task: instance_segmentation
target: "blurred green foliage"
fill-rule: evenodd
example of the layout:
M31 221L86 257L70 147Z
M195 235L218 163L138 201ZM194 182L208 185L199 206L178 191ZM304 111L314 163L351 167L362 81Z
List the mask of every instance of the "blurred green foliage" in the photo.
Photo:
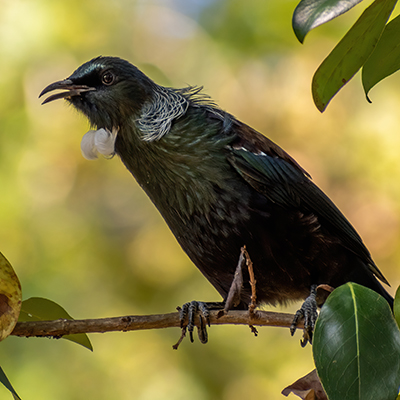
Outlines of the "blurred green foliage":
M176 306L193 299L210 301L219 300L218 295L186 257L156 211L118 159L87 161L80 154L80 139L89 128L85 119L60 101L41 108L37 95L47 84L66 77L82 63L98 55L115 55L130 60L159 83L172 86L201 85L224 108L279 143L300 162L350 219L364 239L379 267L395 288L399 285L400 185L400 116L399 77L394 75L373 89L373 105L363 102L362 86L351 81L323 116L314 107L310 93L311 77L318 64L351 25L354 18L353 11L310 33L305 46L299 45L291 29L291 15L298 1L227 0L103 1L0 0L0 249L11 262L21 281L24 299L33 296L47 297L62 305L75 318L91 318L122 315L172 312ZM171 349L181 333L177 330L90 335L94 353L66 341L11 338L0 344L1 365L22 399L58 400L109 399L241 399L245 397L279 399L283 388L313 368L310 348L302 349L299 344L300 333L292 339L288 330L273 328L261 329L256 339L246 327L210 327L210 344L184 342L176 352ZM2 398L9 396L5 388L0 388ZM294 311L297 305L291 305L286 311Z

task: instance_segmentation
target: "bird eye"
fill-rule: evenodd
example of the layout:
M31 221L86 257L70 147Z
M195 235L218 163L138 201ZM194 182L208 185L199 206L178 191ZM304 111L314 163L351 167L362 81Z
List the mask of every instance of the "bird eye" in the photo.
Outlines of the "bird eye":
M114 81L114 74L109 71L106 71L102 76L102 83L106 85L111 85Z

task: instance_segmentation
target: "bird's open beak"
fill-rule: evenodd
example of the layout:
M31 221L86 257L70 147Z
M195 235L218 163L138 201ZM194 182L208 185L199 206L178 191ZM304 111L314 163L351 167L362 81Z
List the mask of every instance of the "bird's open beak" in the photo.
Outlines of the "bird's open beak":
M84 85L78 85L74 84L72 80L67 79L53 83L48 86L40 93L39 98L48 93L55 90L66 90L66 91L54 94L46 98L41 104L45 104L54 100L76 96L78 96L82 93L90 91L97 90L95 88Z

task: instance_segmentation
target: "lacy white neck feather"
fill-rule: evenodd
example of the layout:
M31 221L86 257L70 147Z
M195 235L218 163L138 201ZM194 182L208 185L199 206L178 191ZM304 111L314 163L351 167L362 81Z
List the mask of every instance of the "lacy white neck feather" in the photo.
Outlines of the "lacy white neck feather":
M155 141L160 139L169 132L173 120L178 118L185 114L189 105L189 101L179 93L169 88L160 87L155 93L153 101L146 103L143 108L140 117L137 121L139 129L142 133L142 140L150 142Z

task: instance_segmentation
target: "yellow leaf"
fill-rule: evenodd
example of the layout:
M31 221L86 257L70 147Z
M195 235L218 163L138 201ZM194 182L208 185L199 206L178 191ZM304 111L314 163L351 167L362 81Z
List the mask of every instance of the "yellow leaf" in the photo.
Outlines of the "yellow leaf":
M22 295L20 282L11 265L5 257L0 252L0 341L5 339L13 330L18 319L21 307Z

